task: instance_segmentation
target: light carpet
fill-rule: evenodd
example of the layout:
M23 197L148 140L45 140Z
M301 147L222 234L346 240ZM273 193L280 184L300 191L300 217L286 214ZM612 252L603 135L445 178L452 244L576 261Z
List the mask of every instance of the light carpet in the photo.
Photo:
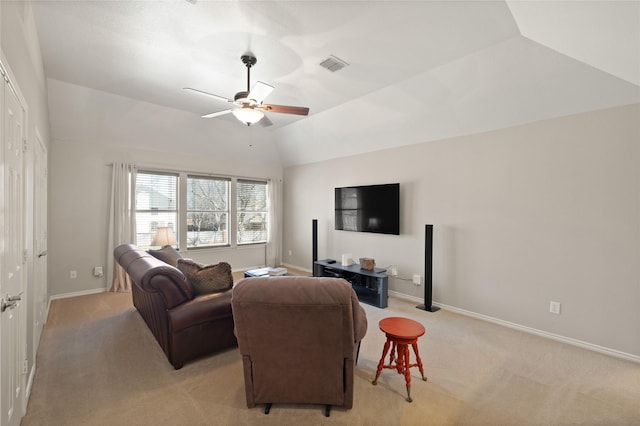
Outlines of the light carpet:
M323 417L323 406L274 405L269 415L264 415L262 406L248 410L245 403L242 364L237 347L188 363L182 369L174 370L132 304L130 293L103 293L53 301L38 351L37 368L26 415L21 425L323 425L558 425L563 424L640 425L640 365L442 310L432 313L421 311L407 301L391 298L387 310L364 305L370 326L362 344L355 372L354 407L350 410L334 407L329 418ZM407 403L404 377L391 370L384 369L376 387L371 384L385 339L378 327L379 320L389 316L404 316L421 322L428 331L418 342L428 381L422 381L416 368L412 369L412 403Z

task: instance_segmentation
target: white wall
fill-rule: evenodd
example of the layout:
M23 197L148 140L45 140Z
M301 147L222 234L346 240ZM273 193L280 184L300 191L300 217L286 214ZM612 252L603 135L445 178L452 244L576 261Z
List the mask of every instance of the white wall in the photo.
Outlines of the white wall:
M106 245L111 177L111 164L115 161L130 161L142 168L154 168L255 178L281 179L282 171L275 143L268 137L255 142L252 135L255 129L238 126L237 122L219 123L203 120L197 115L55 80L47 80L52 126L52 140L50 178L50 204L51 224L49 236L50 257L49 278L50 294L56 296L98 291L111 286L102 278L95 278L92 273L94 266L105 266L107 257L113 255L106 252ZM265 265L264 245L238 248L201 249L181 253L203 263L227 261L235 270ZM77 279L70 279L71 270L77 271Z
M377 266L397 265L401 277L411 278L412 273L424 273L424 224L434 223L434 301L487 316L635 355L640 357L640 261L640 105L628 106L544 121L503 130L391 149L284 169L284 262L311 269L311 219L319 219L319 257L339 259L342 252L376 259ZM339 186L390 183L401 183L401 236L391 236L333 230L333 188ZM390 290L421 297L424 289L390 277ZM551 299L562 303L561 316L548 313Z
M245 165L240 162L221 161L211 157L186 155L178 152L170 155L155 151L133 150L117 143L122 141L108 142L97 135L91 141L68 141L54 140L51 154L50 191L50 212L52 225L49 238L50 264L49 275L50 291L51 295L65 295L103 289L110 286L104 279L92 277L93 266L105 266L107 255L107 236L111 179L111 163L127 159L142 168L155 168L262 178L281 178L281 167ZM229 262L234 270L265 265L264 245L233 249L223 248L182 252L183 255L204 263ZM77 270L78 279L70 279L70 270ZM179 142L175 148L179 152Z

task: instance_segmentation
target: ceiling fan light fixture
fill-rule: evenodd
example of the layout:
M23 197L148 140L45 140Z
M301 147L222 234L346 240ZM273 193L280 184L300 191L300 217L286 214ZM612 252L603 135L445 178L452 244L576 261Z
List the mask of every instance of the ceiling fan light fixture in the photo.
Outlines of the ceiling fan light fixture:
M266 118L263 111L268 111L278 113L307 116L310 108L284 105L263 104L264 99L270 94L274 87L268 84L259 81L250 89L250 70L252 66L256 64L257 60L252 54L247 54L240 57L247 69L247 90L236 93L233 99L220 96L200 90L191 88L184 89L212 97L227 102L235 104L236 107L210 113L202 116L202 118L208 118L217 117L231 113L240 121L248 126L260 122L261 126L265 127L273 125L268 116Z
M253 108L243 107L241 108L236 108L232 110L233 115L240 121L248 125L253 124L261 120L264 116L264 112Z

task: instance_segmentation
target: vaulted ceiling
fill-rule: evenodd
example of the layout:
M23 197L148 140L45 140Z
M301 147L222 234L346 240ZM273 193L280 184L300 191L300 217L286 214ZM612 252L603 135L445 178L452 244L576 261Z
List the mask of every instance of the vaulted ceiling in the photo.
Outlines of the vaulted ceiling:
M178 142L182 150L287 165L300 164L370 151L493 130L555 117L640 102L640 1L602 1L441 1L65 1L32 1L48 84L52 136L54 140L85 140L99 133L135 147L169 150ZM259 80L276 87L266 100L270 103L310 107L309 117L267 113L274 126L246 128L231 115L208 119L199 116L230 107L226 102L184 91L185 86L231 98L246 87L246 71L239 56L251 51L259 60L252 70L252 83ZM318 65L332 54L349 64L335 73Z

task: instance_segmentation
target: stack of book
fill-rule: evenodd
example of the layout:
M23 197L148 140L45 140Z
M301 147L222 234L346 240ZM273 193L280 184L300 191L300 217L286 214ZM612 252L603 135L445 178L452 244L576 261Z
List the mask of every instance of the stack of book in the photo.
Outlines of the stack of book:
M287 273L287 269L285 268L279 267L277 268L269 268L268 275L271 276L277 276L286 275Z

